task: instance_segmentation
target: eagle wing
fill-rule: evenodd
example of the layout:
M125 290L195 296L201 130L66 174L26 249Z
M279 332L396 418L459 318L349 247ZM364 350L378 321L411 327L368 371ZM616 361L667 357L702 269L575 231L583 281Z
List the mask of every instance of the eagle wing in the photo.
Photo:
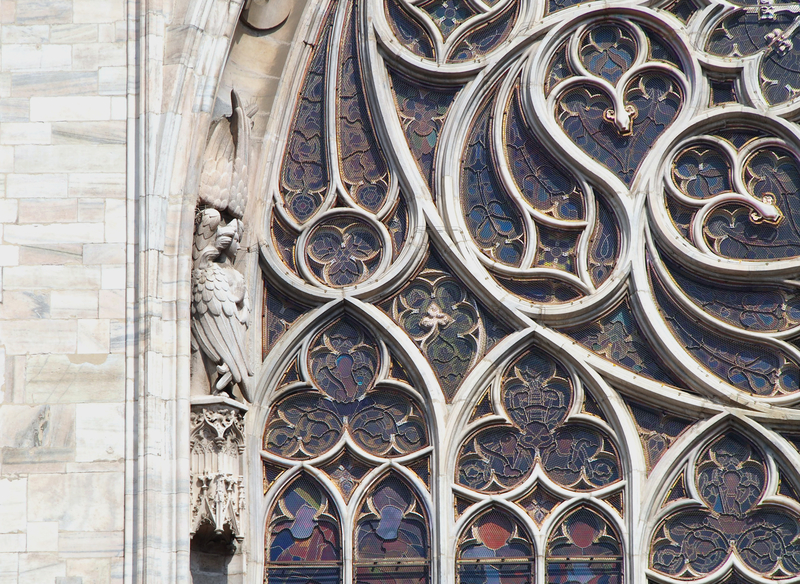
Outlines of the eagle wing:
M196 219L195 233L193 243L192 256L193 262L197 262L201 252L215 240L217 230L221 222L221 216L218 210L207 208L200 212Z
M233 110L231 116L222 118L215 123L205 150L199 190L199 201L216 209L221 212L228 212L238 219L243 217L247 200L247 171L249 147L250 124L237 93L233 89L231 93Z
M206 267L195 269L193 273L192 308L192 332L198 346L214 363L227 365L232 375L234 382L238 383L246 400L250 401L249 392L244 382L252 373L247 362L245 345L247 325L249 318L249 302L245 291L239 296L231 283L227 270L218 264L212 263Z

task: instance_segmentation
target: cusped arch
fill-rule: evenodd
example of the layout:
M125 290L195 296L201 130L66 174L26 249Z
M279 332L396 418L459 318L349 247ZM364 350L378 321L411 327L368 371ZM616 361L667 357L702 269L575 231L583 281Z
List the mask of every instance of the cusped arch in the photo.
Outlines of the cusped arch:
M353 509L353 578L359 582L379 582L386 578L410 579L421 582L429 581L431 572L431 550L433 527L431 522L432 512L428 496L420 496L419 481L414 479L410 473L396 468L377 475L362 491L357 504Z
M495 504L479 510L463 527L457 540L456 553L457 581L463 584L477 583L489 581L535 583L536 555L536 546L528 528L512 513L502 506Z
M553 527L548 537L546 553L547 579L548 584L558 584L575 580L586 581L599 581L611 584L622 584L625 580L625 546L618 527L612 517L587 503L582 503L565 510Z
M496 491L528 489L532 480L544 479L550 487L558 489L569 488L563 480L549 477L540 451L542 447L554 448L554 462L559 456L554 437L559 428L575 427L579 432L583 429L597 438L602 437L613 450L599 457L614 465L611 476L599 480L598 484L586 483L585 478L575 479L583 485L577 489L590 491L632 478L631 469L643 466L643 455L635 446L638 442L635 428L628 417L619 415L625 406L597 375L586 369L580 361L560 351L557 344L551 344L547 330L535 329L515 334L507 338L496 350L503 358L486 359L486 367L477 367L462 387L456 400L460 407L453 415L447 432L448 440L444 455L449 474L458 486L459 459L465 444L482 433L499 432L498 441L505 436L530 453L530 468L504 487L497 485ZM583 411L587 390L601 405L603 418L586 415ZM480 401L487 388L492 414L475 417L473 406ZM529 412L516 417L508 412L509 404L516 409L521 400L528 404ZM470 456L481 458L493 458L492 451L478 447ZM509 388L517 392L519 399L510 401ZM604 450L597 442L597 454ZM480 492L486 485L471 490ZM543 472L535 471L541 466Z
M722 413L712 420L676 453L671 453L670 472L659 478L661 487L646 508L649 526L641 543L649 552L648 574L659 581L692 580L719 581L733 570L757 581L778 578L793 581L800 579L800 508L793 488L779 490L779 479L796 485L796 471L792 449L783 444L783 440L754 421L738 419Z

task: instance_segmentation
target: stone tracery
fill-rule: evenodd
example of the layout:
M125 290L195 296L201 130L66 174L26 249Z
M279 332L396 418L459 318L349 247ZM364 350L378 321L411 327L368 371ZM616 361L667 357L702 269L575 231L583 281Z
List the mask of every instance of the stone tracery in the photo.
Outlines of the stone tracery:
M262 260L267 284L288 302L265 300L263 322L277 323L263 362L284 372L265 376L263 441L258 463L279 469L266 481L263 514L269 543L287 529L294 539L274 557L268 542L263 558L269 583L335 578L364 582L385 578L406 582L666 582L702 578L717 582L736 572L771 579L799 577L797 501L775 494L773 455L735 433L694 444L679 504L653 495L677 484L678 450L713 426L706 419L733 411L760 426L781 418L798 422L800 395L797 290L799 244L800 135L792 121L797 110L797 10L782 4L732 5L723 0L644 1L572 8L581 2L352 0L330 3L317 25L278 145L280 153L267 181ZM280 563L291 546L305 547L326 522L326 576L303 575L320 556L295 554L291 579ZM285 502L310 472L300 507ZM629 551L639 541L650 547L647 562Z

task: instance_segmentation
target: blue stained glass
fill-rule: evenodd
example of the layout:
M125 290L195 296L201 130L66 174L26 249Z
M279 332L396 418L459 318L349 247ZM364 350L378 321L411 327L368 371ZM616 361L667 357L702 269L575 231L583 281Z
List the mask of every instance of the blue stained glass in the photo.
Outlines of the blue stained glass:
M326 73L326 58L333 16L333 10L328 15L317 43L312 53L311 60L301 92L282 165L281 176L281 192L289 213L299 222L306 222L314 215L322 203L328 185L327 156L324 131L324 93Z
M478 58L487 54L502 43L508 36L512 29L518 12L516 3L512 3L511 7L495 18L471 32L453 50L448 58L448 62L460 62Z
M434 57L434 53L433 44L427 31L409 15L405 9L401 6L397 0L386 0L386 7L387 19L395 35L402 44L419 56L431 59Z
M749 394L765 397L775 396L796 392L800 386L800 366L784 351L765 344L751 341L744 342L714 331L705 325L686 315L676 302L669 297L651 266L650 280L659 309L674 335L700 364L722 380Z
M604 199L599 197L597 201L597 223L589 247L589 273L593 284L598 287L610 276L615 266L619 252L620 240L619 229L613 213Z
M662 259L672 278L686 296L705 311L729 324L748 330L767 332L785 330L800 325L800 289L768 285L730 286L705 278L699 278L678 267L664 256Z
M607 121L605 113L613 110L610 98L599 90L583 87L568 91L558 102L558 119L565 131L576 144L590 156L614 172L626 185L630 185L641 162L657 139L676 118L680 110L683 97L679 84L668 75L643 74L632 79L625 92L627 102L637 113L633 120L630 134L620 134L612 122Z
M520 192L532 207L559 219L572 220L580 220L584 218L584 194L574 178L569 172L554 160L531 130L524 117L520 102L519 86L514 89L507 111L505 123L506 151L509 167Z
M637 45L632 33L626 28L616 24L593 26L585 35L582 40L580 52L581 60L588 70L598 76L602 77L615 84L623 74L627 72L632 66L637 54Z
M587 348L612 362L643 376L672 385L678 385L664 367L639 330L628 300L624 299L621 303L605 315L592 322L581 326L562 329L564 333L573 338Z
M389 75L396 100L398 115L412 154L416 160L422 174L432 190L435 153L440 131L457 92L456 90L429 86L418 82L392 69L388 69Z
M498 509L492 509L479 517L464 530L459 546L458 576L461 584L526 584L533 582L533 546L525 529L505 512Z
M465 0L433 0L419 6L428 13L441 32L445 39L461 24L471 17L475 15L476 13Z
M569 376L560 364L535 350L529 350L513 362L505 371L501 393L504 407L512 425L493 425L478 431L462 445L457 468L457 479L460 484L477 491L496 491L509 489L523 481L532 471L539 460L548 476L558 484L577 491L591 490L616 482L620 477L619 461L615 449L604 432L585 424L565 421L574 396Z
M704 504L703 508L677 511L668 517L657 530L653 541L652 568L664 574L696 577L711 573L723 564L734 551L750 569L765 577L791 577L800 574L800 517L794 512L784 509L778 512L760 502L766 491L768 470L761 450L739 433L729 430L701 451L696 464L695 480L698 493Z
M487 256L499 262L513 266L519 265L524 249L525 232L519 213L499 183L494 170L490 148L490 115L492 104L490 99L480 110L469 134L462 170L461 193L461 202L468 230L479 247Z
M355 561L356 583L363 584L393 583L398 584L423 584L428 582L430 566L428 522L422 503L416 493L399 477L390 474L376 485L367 497L356 523L355 534Z
M586 507L581 507L568 515L553 531L548 542L547 563L547 584L621 584L623 571L622 555L619 537L611 524L596 512Z
M341 174L344 182L349 188L352 198L366 210L374 213L380 210L388 194L389 182L388 166L375 136L370 108L366 100L367 95L362 80L361 64L357 41L358 26L355 7L351 7L344 34L339 75L338 95L337 126Z

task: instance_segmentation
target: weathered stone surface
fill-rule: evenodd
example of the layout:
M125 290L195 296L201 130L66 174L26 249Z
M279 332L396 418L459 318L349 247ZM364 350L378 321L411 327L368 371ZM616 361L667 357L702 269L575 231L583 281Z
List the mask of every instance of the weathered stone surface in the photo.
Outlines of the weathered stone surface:
M117 512L124 499L122 473L108 472L86 472L63 474L33 474L28 477L28 496L27 517L28 521L58 521L60 531L83 532L103 532L120 531L123 527L122 515ZM60 545L69 545L69 537L59 538ZM91 493L91 497L87 497L86 493ZM100 541L93 537L94 542Z
M30 403L71 403L120 402L124 396L124 356L111 354L91 355L37 355L29 357L26 369L25 384L26 396Z

